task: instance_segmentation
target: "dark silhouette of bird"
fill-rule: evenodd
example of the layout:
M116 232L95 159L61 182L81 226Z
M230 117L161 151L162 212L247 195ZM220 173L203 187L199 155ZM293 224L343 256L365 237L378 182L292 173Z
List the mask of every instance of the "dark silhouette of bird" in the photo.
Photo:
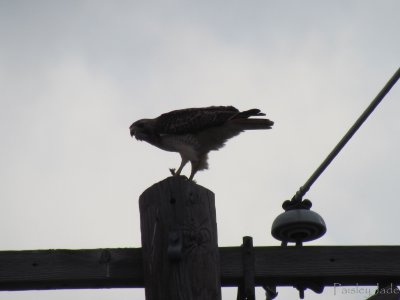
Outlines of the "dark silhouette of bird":
M177 110L165 113L154 119L142 119L135 122L130 126L130 134L140 141L145 141L163 150L167 151L178 152L182 160L178 170L170 169L172 174L178 176L186 164L190 161L191 165L191 172L189 180L192 180L197 171L203 170L208 168L208 152L222 148L229 139L246 130L271 129L274 122L268 119L259 117L266 116L258 109L252 109L244 111L240 111L232 106L212 106L203 108L192 108Z

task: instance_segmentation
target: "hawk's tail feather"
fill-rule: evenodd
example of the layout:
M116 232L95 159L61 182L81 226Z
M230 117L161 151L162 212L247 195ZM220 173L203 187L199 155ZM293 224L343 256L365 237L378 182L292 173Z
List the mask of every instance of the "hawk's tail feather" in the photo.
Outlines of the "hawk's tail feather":
M251 110L244 111L239 113L234 116L234 118L248 118L252 116L264 116L266 115L259 110L260 109L249 109Z
M243 130L248 130L267 129L271 129L274 123L274 122L268 119L235 119L231 122L238 126Z

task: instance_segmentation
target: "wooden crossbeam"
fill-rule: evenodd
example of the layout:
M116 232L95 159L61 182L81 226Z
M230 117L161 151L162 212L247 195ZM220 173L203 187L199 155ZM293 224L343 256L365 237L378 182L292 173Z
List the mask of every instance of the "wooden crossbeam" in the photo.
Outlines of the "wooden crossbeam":
M23 251L0 251L0 290L37 290L60 289L99 288L140 287L144 286L143 277L142 256L140 248L127 248L123 249L101 249L79 250L45 250Z
M328 286L376 285L378 283L392 283L396 285L400 284L400 246L305 246L303 247L254 247L255 263L255 283L258 287L262 285L279 286L301 286L312 287L317 285ZM139 288L144 286L141 248L125 248L119 249L59 250L9 251L0 251L0 290L32 290L96 288ZM238 286L241 282L243 275L242 251L240 247L220 247L221 281L222 286Z

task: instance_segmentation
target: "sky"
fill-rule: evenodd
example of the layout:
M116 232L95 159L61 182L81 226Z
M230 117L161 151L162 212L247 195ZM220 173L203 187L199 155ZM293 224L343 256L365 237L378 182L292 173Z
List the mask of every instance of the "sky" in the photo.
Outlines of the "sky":
M152 118L175 109L216 105L232 105L242 110L259 107L275 124L273 130L247 132L233 139L222 149L209 155L209 170L196 174L197 183L213 191L216 199L219 246L239 246L245 234L253 237L255 246L276 246L280 243L272 238L270 232L272 222L282 211L281 202L291 198L327 155L400 65L399 11L400 2L395 0L297 1L240 1L178 1L44 1L0 0L0 202L0 250L57 249L140 247L140 233L138 197L145 189L169 176L169 168L179 166L179 154L165 152L130 137L128 128L132 122L142 118ZM313 202L313 209L325 219L328 230L324 237L307 245L400 245L397 227L400 187L400 143L399 138L400 87L398 83L359 131L314 185L306 197ZM0 300L51 299L144 299L143 289L0 292ZM322 296L306 290L306 299L366 299L367 293L348 294L344 289L327 288ZM296 299L297 293L293 288L278 288L278 299ZM234 299L237 290L223 288L223 300ZM262 288L257 290L257 299L264 299Z

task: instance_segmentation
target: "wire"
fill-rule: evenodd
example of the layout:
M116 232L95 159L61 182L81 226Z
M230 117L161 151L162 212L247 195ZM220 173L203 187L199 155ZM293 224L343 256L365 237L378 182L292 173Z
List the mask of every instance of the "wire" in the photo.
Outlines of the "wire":
M400 67L390 79L370 104L356 121L330 153L321 164L314 172L306 182L296 193L293 197L291 201L295 203L300 202L306 193L308 192L312 185L325 170L328 166L361 126L366 120L383 99L386 95L396 83L400 77Z

